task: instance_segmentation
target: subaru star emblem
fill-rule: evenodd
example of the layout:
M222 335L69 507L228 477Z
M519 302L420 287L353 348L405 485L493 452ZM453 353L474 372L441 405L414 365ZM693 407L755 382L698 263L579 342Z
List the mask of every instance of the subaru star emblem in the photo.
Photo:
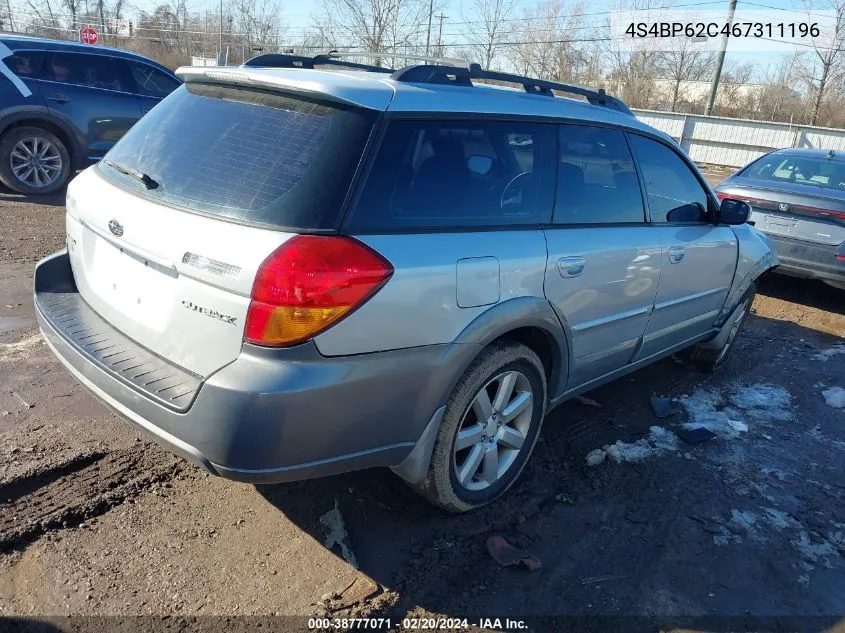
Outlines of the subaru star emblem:
M109 220L108 227L112 234L118 237L122 236L124 231L123 225L115 219Z
M779 210L782 211L786 211L789 209L789 205L786 203L779 203Z

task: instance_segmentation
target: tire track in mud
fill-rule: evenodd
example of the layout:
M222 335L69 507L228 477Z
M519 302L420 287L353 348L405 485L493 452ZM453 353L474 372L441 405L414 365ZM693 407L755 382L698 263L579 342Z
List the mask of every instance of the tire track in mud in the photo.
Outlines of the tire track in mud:
M162 451L152 444L136 443L134 447L107 452L97 451L80 454L62 463L49 466L31 475L0 484L0 552L21 549L45 532L79 524L86 519L103 514L128 498L136 496L156 483L170 480L183 471L183 465L179 459Z

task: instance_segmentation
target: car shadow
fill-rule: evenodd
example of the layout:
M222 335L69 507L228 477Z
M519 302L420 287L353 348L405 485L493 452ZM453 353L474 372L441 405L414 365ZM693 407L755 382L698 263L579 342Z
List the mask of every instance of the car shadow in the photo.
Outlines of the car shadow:
M758 288L758 293L777 299L814 307L821 310L835 313L841 315L845 315L845 290L836 288L818 280L798 278L779 274L768 274L761 281Z
M53 206L64 206L66 199L66 186L51 194L45 195L28 195L15 192L4 185L0 184L0 204L4 201L13 201L23 203L30 203L38 205Z
M621 441L631 443L648 436L653 425L669 428L686 420L686 413L675 413L670 420L656 418L648 396L692 394L699 386L725 393L736 385L783 384L801 403L802 415L821 418L827 409L813 385L835 365L811 361L808 340L821 348L835 338L791 322L752 315L730 361L714 376L702 374L677 358L668 358L588 393L591 401L567 401L547 415L538 445L519 481L501 500L474 512L456 516L429 505L387 470L372 470L317 480L255 487L262 496L313 539L348 561L340 545L327 541L326 514L337 508L347 534L346 543L361 573L400 597L383 614L399 619L424 613L468 618L558 616L560 627L581 630L653 630L654 616L674 628L723 631L749 626L761 631L778 629L780 619L755 620L751 614L771 613L771 604L784 605L784 614L799 616L794 630L823 630L839 620L827 613L845 614L845 597L823 587L845 582L845 564L836 563L825 579L805 587L794 580L802 560L784 534L777 542L748 540L741 550L715 544L711 517L728 517L742 500L730 475L716 464L754 448L761 432L753 428L741 449L716 439L701 448L681 444L680 452L643 462L587 467L584 456L591 450ZM501 567L486 553L486 538L498 533L543 561L540 572ZM830 507L826 496L805 490L807 483L796 483L795 496L801 496L808 510ZM803 450L780 424L786 455ZM648 627L632 616L653 616ZM766 430L770 442L779 430Z

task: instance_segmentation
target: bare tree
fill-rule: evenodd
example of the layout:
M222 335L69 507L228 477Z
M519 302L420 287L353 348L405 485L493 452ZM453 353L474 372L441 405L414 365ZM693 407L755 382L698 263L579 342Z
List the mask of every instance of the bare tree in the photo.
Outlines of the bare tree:
M760 98L760 104L757 114L762 118L774 121L791 120L801 102L802 96L795 88L798 82L799 71L802 65L803 53L799 52L794 52L783 56L775 65L764 70L762 77L763 88Z
M419 43L427 21L429 4L427 0L322 0L321 8L312 16L313 25L320 38L328 47L335 48L361 47L366 50L376 52L401 52ZM375 63L380 64L381 60L376 58Z
M582 4L568 5L560 0L541 0L537 4L523 9L522 19L513 34L514 42L511 58L513 65L524 74L533 74L540 78L564 81L577 81L589 64L589 57L583 44L577 40L587 39L584 32Z
M810 87L813 98L811 108L810 125L816 125L823 100L831 84L840 82L845 74L845 0L805 0L805 6L808 13L814 10L833 10L835 17L834 30L829 41L813 38L813 63L805 70L805 78Z
M679 100L684 100L687 82L704 80L710 71L715 60L714 53L698 49L690 39L684 38L675 50L659 52L655 61L656 67L662 78L671 81L671 95L670 108L672 112L676 111Z
M514 10L515 0L473 0L470 13L462 12L463 19L466 23L466 29L464 35L469 50L473 52L476 60L486 69L491 67L498 52L512 31L510 20Z

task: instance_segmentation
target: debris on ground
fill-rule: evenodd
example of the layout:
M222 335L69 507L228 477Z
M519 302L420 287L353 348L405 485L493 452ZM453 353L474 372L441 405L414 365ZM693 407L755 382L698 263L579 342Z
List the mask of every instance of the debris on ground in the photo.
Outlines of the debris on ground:
M826 362L836 355L845 354L845 344L839 344L827 349L822 351L811 356L812 361L813 360Z
M18 392L14 391L13 390L12 394L22 405L25 409L29 409L33 407L35 405L33 405L24 399Z
M493 535L488 538L486 542L487 549L492 558L498 563L503 566L509 566L520 565L530 571L534 571L539 570L542 566L541 562L534 556L514 546L503 537L498 535Z
M582 395L578 395L573 398L573 400L583 405L592 407L597 408L602 408L601 404L595 400Z
M710 440L717 437L716 433L702 426L702 427L692 429L686 428L678 428L675 432L678 437L685 442L691 444L695 444Z
M841 387L831 387L831 388L823 391L822 394L825 400L826 404L834 408L845 408L845 390Z
M350 546L348 533L345 527L344 521L339 508L339 503L335 499L335 505L333 509L320 516L319 521L322 526L326 529L326 538L324 544L325 547L332 550L339 548L342 556L345 561L356 569L359 567L357 559Z
M582 585L586 585L610 580L623 579L628 576L624 574L609 574L607 575L602 575L584 578L580 581Z
M329 610L333 612L348 608L365 602L373 597L379 592L380 588L376 582L367 576L359 573L345 588L338 592L334 592L323 597L323 602L328 604Z
M662 396L650 396L650 404L654 415L658 418L666 418L676 412L676 408L671 398Z

